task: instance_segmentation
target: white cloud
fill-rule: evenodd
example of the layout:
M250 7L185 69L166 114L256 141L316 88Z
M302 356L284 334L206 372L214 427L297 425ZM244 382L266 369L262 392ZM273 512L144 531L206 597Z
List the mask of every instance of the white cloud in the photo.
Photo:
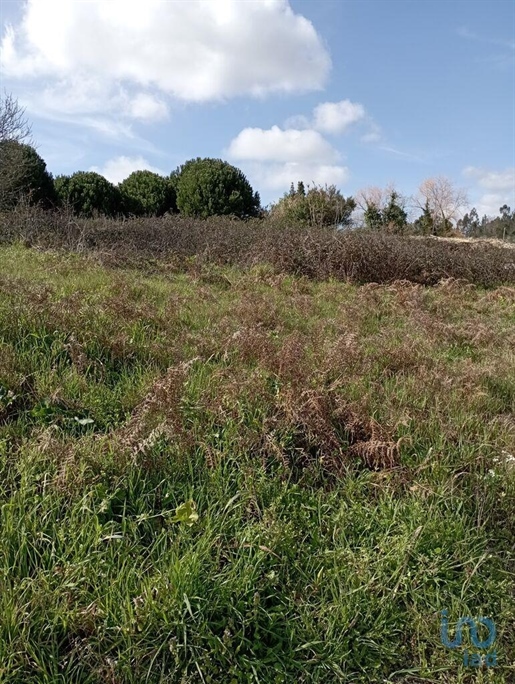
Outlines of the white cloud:
M168 115L168 107L163 101L147 93L138 93L132 100L129 98L127 103L128 107L128 112L131 117L145 121L156 121L166 119Z
M475 182L475 186L470 193L473 197L472 203L476 208L479 215L496 216L499 214L499 208L505 204L515 208L515 166L501 171L493 171L482 168L472 166L468 166L463 170L463 174Z
M136 157L120 156L106 161L102 167L92 166L89 170L99 173L113 183L118 184L126 178L133 172L139 170L149 170L162 175L165 175L163 171L151 165L147 160L140 156Z
M339 102L328 102L319 104L314 110L313 115L314 116L313 127L317 130L327 133L334 134L340 134L344 132L353 124L364 119L366 114L365 109L360 103L354 103L349 100L344 100Z
M313 163L288 162L283 164L256 165L249 167L249 173L257 187L267 190L282 191L287 190L292 182L302 181L307 185L315 184L320 185L333 185L340 186L347 182L349 175L348 167Z
M306 184L331 184L340 185L346 182L349 176L348 168L338 163L341 155L319 132L311 129L282 129L274 125L271 129L249 128L243 130L232 140L226 154L234 160L243 161L250 179L258 187L264 190L287 190L292 182L296 183L302 180Z
M282 129L274 125L271 129L266 130L259 128L247 128L243 130L231 142L228 151L229 156L237 160L269 161L276 162L298 162L315 161L319 163L326 163L336 161L339 155L335 149L316 131L312 130Z
M0 64L4 77L43 79L59 91L66 107L81 112L92 110L87 98L92 92L94 102L103 88L112 99L117 87L129 87L136 95L125 113L136 118L163 118L166 105L152 92L162 93L186 101L202 102L242 95L261 96L270 92L305 92L323 87L330 68L330 57L312 23L292 10L287 0L262 0L258 2L243 2L239 0L189 0L185 2L164 2L160 0L92 0L83 3L71 0L27 0L20 24L6 27L0 46Z
M369 128L368 132L361 137L361 141L365 143L373 143L381 141L382 136L381 129L374 121L369 119Z
M359 122L368 124L369 131L360 140L367 142L374 142L380 139L380 129L367 114L364 106L359 103L354 103L347 99L337 102L329 102L321 103L314 108L311 118L304 115L293 115L285 121L284 128L305 129L312 129L324 133L335 135L345 133L350 127Z
M476 167L470 166L465 168L464 173L466 177L476 178L479 185L487 189L504 190L511 190L515 193L515 167L498 172L492 171Z

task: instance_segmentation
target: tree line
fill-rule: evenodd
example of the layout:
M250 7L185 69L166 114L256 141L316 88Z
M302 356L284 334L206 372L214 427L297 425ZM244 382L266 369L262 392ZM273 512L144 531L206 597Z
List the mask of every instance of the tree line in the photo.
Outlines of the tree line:
M236 167L221 159L199 158L189 160L166 176L146 170L135 171L117 186L94 171L79 171L70 175L60 175L54 178L34 146L31 129L24 110L12 96L6 95L0 102L0 210L13 209L22 201L52 209L66 207L78 216L88 218L98 215L110 216L161 216L169 212L202 218L214 215L229 215L244 219L269 215L296 224L317 227L347 227L359 225L375 231L395 233L443 236L455 233L473 237L515 238L515 212L506 205L500 208L500 216L494 219L485 216L480 220L475 208L462 215L467 203L466 194L445 177L428 178L423 182L414 198L405 198L393 188L367 188L357 193L356 197L346 197L333 185L306 185L301 181L291 184L289 192L265 210L261 205L259 193L254 191L244 173ZM418 210L419 217L409 220L409 208Z

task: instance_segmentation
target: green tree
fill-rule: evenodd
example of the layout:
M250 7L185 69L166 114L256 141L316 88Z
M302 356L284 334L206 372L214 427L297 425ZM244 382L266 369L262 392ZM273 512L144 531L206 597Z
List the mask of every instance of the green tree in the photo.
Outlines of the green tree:
M306 193L304 184L300 180L295 191L293 182L289 193L285 194L272 209L272 215L294 223L316 227L329 227L348 226L351 221L351 215L356 206L355 200L351 197L345 198L334 185L328 186L309 185Z
M422 215L415 220L414 225L415 232L421 235L430 235L434 234L434 223L432 214L429 205L428 201L426 201L422 211Z
M80 171L70 176L58 176L55 180L55 186L60 202L70 206L76 215L84 217L93 217L96 213L114 217L121 210L121 198L119 190L105 178L96 172L84 172Z
M205 218L214 215L232 215L242 218L258 216L260 211L260 200L259 193L254 192L249 182L241 170L220 159L204 158L197 158L188 161L171 175L172 186L176 187L177 197L176 202L179 210L183 215Z
M404 233L407 227L407 214L401 203L399 194L395 191L391 191L388 204L383 211L383 224L390 232L399 233Z
M45 208L49 208L57 204L57 197L52 176L47 170L45 162L32 146L11 139L0 141L0 207L4 209L13 208L22 198L33 204L37 204Z
M473 207L469 213L465 213L463 217L457 221L457 226L458 230L462 232L466 237L478 237L480 234L480 222L478 214L476 209Z
M121 196L124 212L136 215L159 216L168 211L176 211L176 196L172 181L148 170L134 171L118 186Z
M404 233L407 227L407 214L401 202L401 196L392 188L387 196L383 191L370 193L362 192L365 209L364 214L365 227L374 230L383 230L394 233Z
M499 236L503 239L511 238L515 237L515 210L513 213L510 207L506 204L505 204L499 208L500 216L500 234Z

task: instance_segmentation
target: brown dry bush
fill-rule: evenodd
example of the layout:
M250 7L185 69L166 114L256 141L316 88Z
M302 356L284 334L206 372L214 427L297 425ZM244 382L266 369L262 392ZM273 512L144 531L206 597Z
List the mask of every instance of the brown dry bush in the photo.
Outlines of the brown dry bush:
M152 269L163 269L159 262L168 261L171 269L197 262L248 267L269 263L277 273L298 275L321 280L330 278L359 283L389 283L400 280L429 285L451 278L485 286L491 286L515 283L515 267L512 250L485 242L477 250L471 242L434 240L430 238L412 238L360 230L313 229L281 224L270 219L256 219L245 221L223 217L200 220L174 215L155 218L121 219L76 219L66 212L45 212L36 208L27 208L0 215L0 242L24 241L29 245L91 252L107 265L129 265Z
M155 381L144 398L133 410L130 418L126 424L115 432L115 438L120 447L130 450L139 463L144 467L149 465L145 459L146 452L161 436L185 446L191 446L191 441L183 423L180 407L183 391L189 368L197 359L192 360L169 368L165 375Z

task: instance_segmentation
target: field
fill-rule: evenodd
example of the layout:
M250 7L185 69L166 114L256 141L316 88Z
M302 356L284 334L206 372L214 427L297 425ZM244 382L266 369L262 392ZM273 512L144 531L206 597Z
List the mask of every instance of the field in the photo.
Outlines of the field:
M24 241L0 246L0 683L222 683L339 682L454 683L515 681L515 290L510 269L485 267L484 250L477 250L476 281L415 268L407 256L402 263L406 278L328 272L320 279L287 262L239 264L236 260L148 258L143 265L101 250L75 253L36 246L32 233ZM473 652L466 629L462 647L447 649L440 639L441 610L448 610L451 638L460 616L490 616L496 624L496 667L464 666L464 651Z

